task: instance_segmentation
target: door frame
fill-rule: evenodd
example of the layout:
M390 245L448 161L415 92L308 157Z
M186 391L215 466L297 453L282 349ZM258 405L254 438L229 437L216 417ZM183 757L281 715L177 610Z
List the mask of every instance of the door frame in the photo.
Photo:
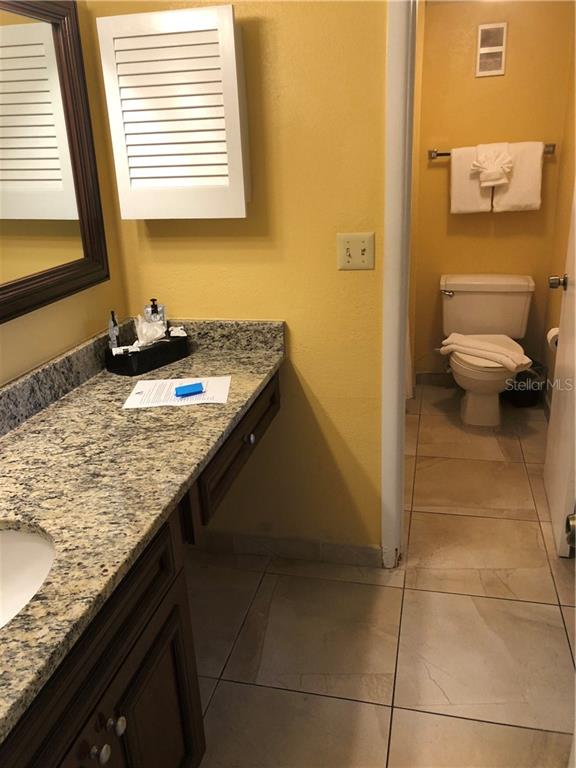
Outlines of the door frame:
M574 431L574 395L553 388L550 398L550 406L543 480L546 494L549 502L552 531L557 556L562 557L570 557L570 549L565 534L565 519L574 512L575 506L574 465L575 438ZM572 309L570 305L574 300L574 286L576 250L576 186L572 198L569 236L566 250L564 271L569 275L569 286L562 296L559 323L559 345L555 354L553 379L555 386L562 386L561 373L568 367L568 377L565 381L574 387L574 350L568 327ZM569 400L568 405L570 409L567 420L560 409L566 405L566 396ZM567 472L559 471L567 457L570 467ZM564 339L564 334L568 334L568 339Z
M413 121L416 24L418 0L394 0L388 3L386 53L385 140L385 186L383 283L381 379L381 542L383 567L391 568L397 565L401 554L404 502L404 435L406 348L409 290L411 205L412 131Z

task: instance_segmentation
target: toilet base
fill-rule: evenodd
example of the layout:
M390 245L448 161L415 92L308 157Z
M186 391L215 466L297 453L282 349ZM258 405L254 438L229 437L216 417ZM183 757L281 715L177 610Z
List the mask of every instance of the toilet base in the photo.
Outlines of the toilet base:
M468 391L466 391L461 404L461 418L464 424L474 426L495 427L500 425L500 406L498 393L493 393L485 394Z

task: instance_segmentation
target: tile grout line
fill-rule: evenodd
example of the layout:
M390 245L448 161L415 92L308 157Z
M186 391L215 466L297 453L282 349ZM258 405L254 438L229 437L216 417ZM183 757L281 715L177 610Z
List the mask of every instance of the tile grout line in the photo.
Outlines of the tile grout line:
M271 570L266 572L271 575L293 578L313 579L315 580L328 581L332 583L344 583L364 586L397 589L402 589L404 585L386 584L381 584L374 582L359 581L352 578L340 579L327 576L314 576L306 574L286 573L274 570ZM334 563L334 565L346 567L366 567L364 566L356 566L344 563ZM401 570L401 566L394 569L374 569L377 570L388 570L392 571ZM308 563L313 561L302 560L301 562ZM333 564L331 563L322 563L320 560L320 564Z
M400 705L393 705L370 701L306 690L282 687L268 683L254 682L248 682L231 678L222 678L222 682L229 683L247 688L252 688L286 692L299 695L347 702L390 710L391 714L393 709L423 714L474 723L480 723L508 728L516 728L524 730L553 734L574 735L570 732L547 729L531 726L477 718L466 717L459 715L443 713L424 709L417 709Z
M424 509L416 507L412 511L414 512L430 514L440 514L452 517L460 517L493 520L508 520L514 522L527 522L538 523L539 519L536 511L536 517L532 518L519 518L473 514L451 512L429 509ZM459 507L454 507L455 509Z
M517 459L503 458L500 459L496 458L473 457L451 456L431 454L418 454L418 459L442 459L456 461L461 461L488 462L500 464L512 464L516 465L520 464L524 464L524 460L521 458Z
M484 520L504 521L513 522L524 522L538 524L540 521L538 517L530 519L505 517L490 516L484 515L460 513L456 513L437 510L416 508L412 511L422 514L427 514L442 515L454 518L470 518Z
M396 705L394 708L404 711L420 713L433 716L440 717L474 723L480 723L497 726L505 728L516 728L524 730L545 733L573 736L573 732L555 730L540 728L536 726L530 726L511 723L506 723L498 721L464 717L464 716L439 712L423 709L415 709L410 707L400 706Z
M528 600L520 598L511 598L480 594L459 592L443 591L431 589L426 589L414 587L405 587L405 589L414 592L424 592L430 594L460 596L482 599L492 600L496 600L504 602L516 602L531 605L538 605L552 607L561 607L556 603L549 603L541 601Z
M519 438L521 452L522 456L522 460L527 473L528 475L528 471L526 465L528 463L526 459L526 455L524 449L521 438L520 440Z
M215 684L207 702L205 710L202 713L202 720L206 717L207 713L217 689L219 681L219 679L203 676L204 677L215 681ZM196 676L200 677L199 675ZM201 704L202 707L202 701Z
M279 685L274 685L269 683L239 680L232 678L222 678L222 682L252 688L280 691L301 695L333 700L338 701L344 701L356 704L365 705L391 710L391 705L378 702L352 698L344 696L330 694L314 691L283 687Z
M531 475L528 468L528 464L533 464L537 463L527 461L521 439L520 444L524 461L524 466L528 479L530 491L536 511L540 533L549 571L552 581L557 599L557 603L565 634L572 659L573 666L576 666L576 655L573 650L568 629L565 618L553 568L551 564L551 556L548 550L544 533L543 522L538 511L538 507L537 503ZM542 483L545 497L546 493L542 474ZM552 528L552 521L550 516L549 524ZM548 430L548 421L546 428ZM546 497L547 504L549 503Z
M357 586L382 589L405 590L413 592L423 592L444 595L450 595L530 604L530 605L557 606L562 605L557 602L548 602L540 600L532 600L516 597L507 597L474 593L452 591L406 586L405 581L403 585L381 584L370 582L362 582L351 579L337 579L324 576L312 576L307 574L285 573L272 570L263 572L263 576L270 575L290 579L300 579L316 581L323 581L335 584L352 584ZM256 596L256 593L251 601L234 642L232 650L225 661L226 665L245 623L249 611ZM217 678L210 675L199 675L203 677L217 680L221 679L222 675ZM409 526L409 536L412 525L412 519ZM261 580L256 589L257 593L261 584ZM563 607L574 607L567 605ZM306 563L310 561L300 561Z
M552 521L542 521L538 516L538 522L543 545L550 574L557 599L557 604L560 614L566 638L572 659L573 666L576 666L576 655L573 650L570 641L570 637L564 614L562 610L562 605L551 562L551 556L548 550L544 533L543 522L547 522L552 526ZM530 483L530 491L534 502L536 505L536 498L532 487L532 483ZM526 469L527 471L526 462L525 464Z
M394 705L400 653L400 643L405 596L406 596L406 572L405 570L403 583L398 626L397 644L394 671L391 701L390 704L390 717L388 731L388 737L385 768L388 768L389 764L392 740L392 734L394 714ZM410 536L412 524L412 509L411 509L409 521L408 534L406 541L405 563L407 568ZM416 448L416 454L418 448L419 428L418 429ZM415 482L414 478L413 491L414 493Z
M533 499L536 510L537 518L538 522L551 522L550 518L543 520L542 519L538 510L538 505L536 499L536 494L533 482L541 478L543 486L543 474L539 477L532 474L531 473L528 468L529 464L525 462L525 467L527 472L531 495ZM544 466L542 465L535 465L530 462L530 466ZM546 498L546 503L548 507L548 504L547 498L544 490L544 495Z
M418 424L416 434L416 441L414 457L414 465L412 470L411 493L410 492L409 510L404 510L410 512L409 518L410 518L409 528L410 530L414 501L416 478L416 471L418 455L418 447L420 434L421 420L421 414L420 410L421 402L419 404L419 410L417 415L418 419ZM407 551L404 557L404 561L407 562ZM409 533L406 542L408 549ZM405 454L404 458L406 458Z
M213 699L221 681L224 679L223 674L237 643L255 599L258 593L265 576L267 575L267 568L271 559L269 558L261 573L257 586L245 612L243 619L236 634L230 650L223 664L217 679L217 681L209 700L202 718L205 718L211 705Z
M530 492L537 513L539 529L540 529L540 534L546 557L546 561L548 565L548 569L554 586L554 590L557 598L557 603L560 607L560 598L553 570L551 565L551 561L547 546L541 519L538 513L538 508L535 495L526 464L524 461L524 465L528 476ZM562 613L561 608L560 611Z
M570 608L572 606L563 606L560 603L560 611L566 635L568 639L569 648L571 653L573 665L576 669L576 644L573 649L572 643L570 642L570 638L567 624L567 620L561 607Z

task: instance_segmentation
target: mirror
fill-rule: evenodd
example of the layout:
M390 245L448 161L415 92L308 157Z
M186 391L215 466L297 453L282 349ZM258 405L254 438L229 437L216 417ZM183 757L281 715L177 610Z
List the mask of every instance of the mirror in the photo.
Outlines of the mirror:
M102 215L75 2L0 0L0 323L109 278Z

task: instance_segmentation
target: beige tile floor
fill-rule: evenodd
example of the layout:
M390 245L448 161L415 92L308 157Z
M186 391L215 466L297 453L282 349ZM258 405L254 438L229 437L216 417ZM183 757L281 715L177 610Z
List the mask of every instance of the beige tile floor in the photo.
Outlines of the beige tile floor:
M406 587L419 589L516 599L556 604L557 598L539 523L522 521L415 512L412 515L409 552L406 567Z
M546 423L542 411L507 412L500 430L466 429L458 421L459 391L426 385L408 405L405 475L405 557L396 571L275 558L230 558L191 553L187 563L208 746L201 768L566 768L574 716L574 561L556 558L542 476Z
M400 589L318 579L279 576L269 574L264 579L223 675L225 679L383 704L391 704L393 688L402 593Z

